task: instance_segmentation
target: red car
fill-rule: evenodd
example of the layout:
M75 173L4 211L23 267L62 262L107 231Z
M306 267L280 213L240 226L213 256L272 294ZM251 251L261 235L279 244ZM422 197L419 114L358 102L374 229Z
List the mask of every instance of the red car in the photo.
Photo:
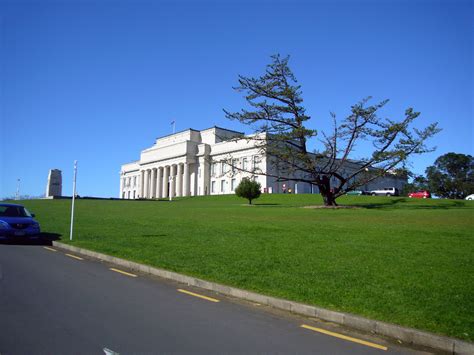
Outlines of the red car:
M431 198L431 195L429 191L425 190L420 190L422 191L413 192L409 193L408 196L410 198Z

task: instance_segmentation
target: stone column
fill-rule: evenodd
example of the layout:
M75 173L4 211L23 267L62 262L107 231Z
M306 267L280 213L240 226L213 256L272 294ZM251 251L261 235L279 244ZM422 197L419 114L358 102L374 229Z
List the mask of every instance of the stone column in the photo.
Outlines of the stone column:
M162 187L163 194L162 196L163 198L167 198L168 196L168 183L170 168L171 167L168 166L164 167L164 171Z
M148 168L145 173L145 192L144 196L145 198L149 198L150 182L150 171Z
M156 197L161 199L163 191L162 180L162 176L163 168L159 167L158 169L157 167L157 172L156 193Z
M188 163L184 163L184 167L183 184L183 196L189 196L190 194L190 178L189 165Z
M210 193L210 164L207 158L205 157L200 157L199 160L199 166L201 170L201 175L198 179L198 191L200 191L199 195L209 195Z
M145 178L144 180L145 171L143 170L141 170L140 188L140 196L138 197L143 198L144 198L144 184Z
M176 187L176 194L179 198L180 197L182 196L183 188L182 181L183 183L183 164L178 164L177 167Z
M155 198L156 196L156 179L157 169L155 168L152 169L151 182L151 192L150 196L151 198Z
M170 176L173 177L170 182L170 195L171 197L175 197L176 195L176 166L174 163L170 168Z

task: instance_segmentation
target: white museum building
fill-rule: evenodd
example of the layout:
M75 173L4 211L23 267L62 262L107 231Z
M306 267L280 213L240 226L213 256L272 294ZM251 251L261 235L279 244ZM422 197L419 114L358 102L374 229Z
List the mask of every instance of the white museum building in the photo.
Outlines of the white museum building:
M263 175L253 175L248 171L271 172L272 167L267 160L261 153L254 140L242 138L243 133L217 127L212 127L201 131L190 129L156 139L154 145L142 151L140 155L140 160L122 165L120 175L120 197L124 199L151 198L167 198L171 197L232 194L244 176L254 179L262 185L262 192L273 193L289 192L300 193L319 193L317 187L308 183L289 181L276 181L276 178ZM374 186L386 185L401 188L405 180L399 178L395 177L383 178L383 182L379 179L370 186L364 186L364 189L370 189Z

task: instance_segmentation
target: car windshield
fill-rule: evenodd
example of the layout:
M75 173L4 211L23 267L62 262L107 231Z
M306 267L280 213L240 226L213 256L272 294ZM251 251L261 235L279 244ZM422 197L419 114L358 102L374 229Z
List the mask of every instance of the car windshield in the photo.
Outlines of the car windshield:
M28 210L22 206L8 206L0 205L0 217L32 217L32 216Z

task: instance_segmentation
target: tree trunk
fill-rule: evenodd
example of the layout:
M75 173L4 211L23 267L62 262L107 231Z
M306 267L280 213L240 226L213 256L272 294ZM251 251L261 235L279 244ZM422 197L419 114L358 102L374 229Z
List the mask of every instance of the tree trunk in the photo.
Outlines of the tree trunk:
M330 191L329 191L326 193L321 192L322 198L323 196L324 205L328 207L333 207L338 206L334 197L334 194Z
M326 176L320 176L318 179L318 184L317 184L320 191L321 196L323 197L324 205L328 207L333 207L337 206L337 205L334 193L330 186L330 179Z
M252 204L252 200L250 199L248 199L249 203L250 206Z

